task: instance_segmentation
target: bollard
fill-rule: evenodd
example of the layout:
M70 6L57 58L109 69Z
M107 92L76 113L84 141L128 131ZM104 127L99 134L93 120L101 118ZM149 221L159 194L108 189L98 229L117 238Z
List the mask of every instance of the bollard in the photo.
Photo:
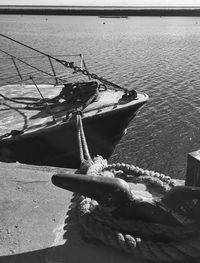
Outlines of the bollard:
M188 186L200 186L200 150L198 150L193 152L192 152L188 154L187 165L186 176L185 185Z

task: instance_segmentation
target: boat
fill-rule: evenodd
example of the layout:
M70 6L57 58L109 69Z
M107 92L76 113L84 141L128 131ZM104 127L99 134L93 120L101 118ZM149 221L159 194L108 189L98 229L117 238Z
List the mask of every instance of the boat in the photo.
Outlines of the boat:
M92 158L98 154L107 159L111 156L116 146L125 133L127 127L138 111L148 100L148 95L143 93L138 93L133 88L126 89L106 79L88 71L83 55L73 55L73 61L67 60L65 56L51 55L45 53L8 36L0 34L1 39L8 41L9 44L2 44L0 50L2 63L0 77L0 98L1 102L0 109L1 118L0 121L0 161L5 162L15 162L43 166L50 166L74 168L78 168L80 164L80 160L79 143L77 133L77 115L81 116L88 147ZM21 48L19 55L16 54L18 49L10 47L10 43ZM25 49L28 56L23 56L21 49ZM7 66L8 62L13 64ZM5 49L9 46L9 50Z

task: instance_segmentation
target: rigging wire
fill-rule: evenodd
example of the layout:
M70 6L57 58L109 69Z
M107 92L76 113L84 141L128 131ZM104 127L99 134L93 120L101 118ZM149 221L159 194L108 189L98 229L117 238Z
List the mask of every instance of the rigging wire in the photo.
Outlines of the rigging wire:
M8 39L12 41L28 48L32 50L48 57L53 58L51 59L58 61L56 62L61 62L61 61L53 56L39 50L28 45L16 40L5 35L1 33L0 32L0 36L1 36ZM78 55L81 56L81 55L82 54Z
M84 75L85 75L89 78L91 78L95 80L97 80L114 88L115 89L121 90L125 90L125 88L123 88L120 86L104 78L100 77L93 73L91 73L86 69L87 68L83 69L80 67L74 65L74 62L71 62L63 60L58 59L53 56L39 50L28 45L18 41L12 38L0 33L0 37L1 36L12 41L36 52L54 60L58 62L67 68L73 69L75 73L76 72L80 72ZM44 73L51 76L53 76L52 75L48 73ZM80 54L80 58L82 59L82 54ZM13 57L15 57L11 55L7 53L5 53ZM43 71L41 70L39 69L39 71ZM27 64L28 66L28 63L24 63ZM20 60L19 58L18 60ZM36 68L35 66L34 68ZM83 62L84 64L84 61Z
M35 69L39 71L52 77L53 77L55 76L38 68L20 59L12 55L11 55L5 51L1 49L0 50L0 51L8 55L9 56L14 58L18 60L26 65Z

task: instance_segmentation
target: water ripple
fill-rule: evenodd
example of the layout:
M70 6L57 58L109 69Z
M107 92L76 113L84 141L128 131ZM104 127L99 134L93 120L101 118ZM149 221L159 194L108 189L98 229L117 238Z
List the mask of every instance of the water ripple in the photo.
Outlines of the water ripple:
M131 17L127 19L107 19L104 25L102 19L95 17L64 17L50 16L46 22L46 17L40 16L1 16L0 19L2 32L44 51L53 54L58 53L75 54L83 53L90 71L94 72L128 88L134 88L141 92L147 92L150 97L149 103L141 109L134 121L130 123L127 134L122 140L116 149L111 161L122 161L135 164L148 169L153 169L175 177L184 178L185 173L187 153L200 148L200 116L200 76L199 72L200 66L200 31L195 18L158 17ZM12 50L20 56L20 49L15 49L1 41L1 47Z

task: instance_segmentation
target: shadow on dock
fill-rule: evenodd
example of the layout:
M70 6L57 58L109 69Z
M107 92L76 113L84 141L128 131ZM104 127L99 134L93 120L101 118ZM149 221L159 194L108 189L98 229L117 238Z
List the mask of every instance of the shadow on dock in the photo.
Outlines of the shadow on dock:
M60 236L58 234L56 242L58 243L53 246L43 249L5 256L0 256L0 263L8 263L12 262L19 263L44 263L42 262L51 263L58 263L64 262L77 263L81 262L86 263L94 262L94 258L96 263L109 262L114 262L118 263L122 262L133 263L133 257L127 254L122 253L109 247L106 247L98 242L85 242L81 237L80 233L81 233L77 220L75 208L72 206L67 214L64 226L62 230L64 230L64 235ZM141 263L145 261L134 261L136 263ZM60 242L64 242L63 244L59 244Z

